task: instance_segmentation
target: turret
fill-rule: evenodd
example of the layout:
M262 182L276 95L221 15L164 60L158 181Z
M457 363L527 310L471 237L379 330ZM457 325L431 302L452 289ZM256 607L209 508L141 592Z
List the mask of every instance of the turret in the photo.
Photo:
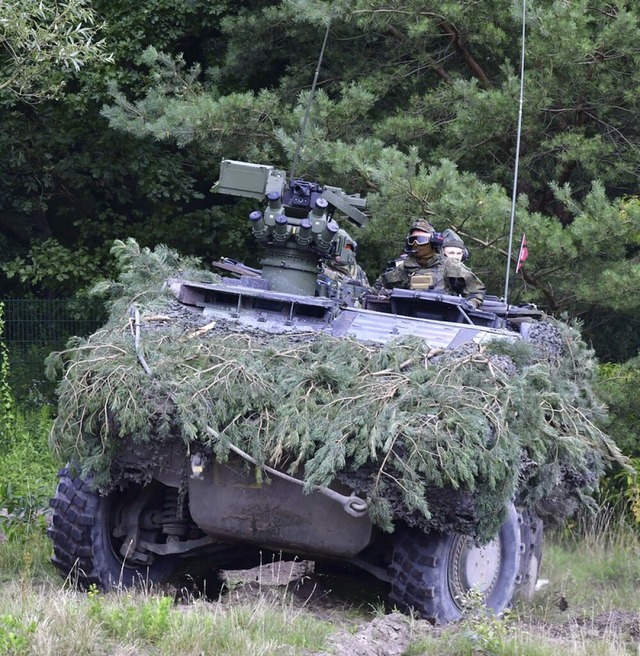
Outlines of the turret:
M339 256L342 262L349 263L354 259L353 252L344 247L345 233L333 218L336 209L344 213L351 222L360 227L365 226L369 218L360 210L366 208L366 200L357 195L348 195L341 188L326 186L300 179L287 180L285 172L269 166L224 159L221 164L220 178L212 190L220 193L253 198L266 202L264 209L251 212L249 218L254 236L259 244L265 248L265 254L261 259L263 278L269 281L271 290L297 294L314 295L321 261Z

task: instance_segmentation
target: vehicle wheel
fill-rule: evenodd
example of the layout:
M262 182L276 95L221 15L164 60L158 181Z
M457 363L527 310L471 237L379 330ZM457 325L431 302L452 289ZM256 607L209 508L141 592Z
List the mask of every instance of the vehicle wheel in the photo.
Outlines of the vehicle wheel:
M535 592L541 564L543 536L543 520L530 510L523 510L521 514L521 558L516 590L516 594L518 598L526 600L532 599Z
M132 517L141 518L140 525L134 527L139 537L152 542L161 541L159 524L153 522L154 513L161 512L163 500L162 486L132 486L122 491L118 490L104 496L93 490L85 479L71 477L68 468L62 468L58 474L59 480L55 495L50 504L53 509L52 519L48 534L53 543L54 556L51 561L63 576L82 589L86 589L93 584L104 590L165 582L176 568L176 556L137 552L128 553L124 545L127 540L122 528ZM126 556L121 555L121 549L125 552Z
M403 609L411 609L435 624L443 624L460 619L464 611L464 598L473 588L483 594L486 606L499 615L511 604L520 568L521 547L520 526L515 508L510 504L507 517L497 536L486 545L479 547L467 536L459 534L424 533L416 529L406 529L399 534L394 546L391 570L392 574L390 600Z

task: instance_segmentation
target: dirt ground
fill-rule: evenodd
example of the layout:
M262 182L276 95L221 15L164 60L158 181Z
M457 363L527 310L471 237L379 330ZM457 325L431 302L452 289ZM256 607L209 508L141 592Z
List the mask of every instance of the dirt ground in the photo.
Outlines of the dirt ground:
M318 574L314 572L314 563L310 561L295 562L278 562L249 570L224 572L223 576L229 590L221 599L230 603L255 600L259 595L268 599L281 600L285 594L298 606L305 609L321 619L330 621L339 628L328 639L328 652L309 652L304 656L399 656L405 652L411 641L416 638L415 625L423 624L433 630L429 623L413 620L397 612L385 613L384 600L388 591L384 584L355 574L344 573L333 575Z
M408 617L384 606L389 586L356 572L326 575L315 572L313 561L278 562L249 570L223 572L227 590L220 599L224 602L252 601L259 597L275 600L289 599L291 603L335 625L338 629L329 637L327 650L322 652L308 652L303 656L401 656L411 644L426 636L436 636L452 627L435 627L426 621ZM540 636L563 643L573 640L581 641L615 637L621 644L640 645L640 613L617 610L604 613L581 612L573 607L564 598L548 600L553 605L554 619L551 623L540 620L516 621L513 630Z

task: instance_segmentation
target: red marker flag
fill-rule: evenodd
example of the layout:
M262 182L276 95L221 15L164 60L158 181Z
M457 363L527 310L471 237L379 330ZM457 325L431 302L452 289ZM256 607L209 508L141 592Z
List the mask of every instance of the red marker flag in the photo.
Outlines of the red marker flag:
M518 257L516 269L517 274L520 270L524 262L528 257L528 251L525 234L523 234Z

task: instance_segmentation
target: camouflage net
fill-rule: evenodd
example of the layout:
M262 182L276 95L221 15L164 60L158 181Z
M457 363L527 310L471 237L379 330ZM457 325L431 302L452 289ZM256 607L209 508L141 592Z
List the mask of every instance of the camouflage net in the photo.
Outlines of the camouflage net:
M464 532L484 541L496 534L507 502L514 499L560 521L587 502L609 459L624 460L614 443L596 426L604 412L591 390L596 362L574 327L556 321L535 324L526 340L495 342L485 346L467 345L452 351L433 350L420 338L406 338L381 346L317 334L273 335L247 330L230 320L205 328L210 320L183 308L162 288L165 278L178 275L202 280L204 276L167 249L140 250L134 241L115 245L122 271L119 281L100 288L113 294L108 325L87 339L74 341L66 351L49 356L51 375L65 373L59 388L59 412L51 435L52 445L63 459L76 463L103 488L118 484L125 473L118 458L125 444L145 445L154 453L143 476L149 476L169 443L185 444L183 448L225 461L233 444L260 462L303 477L307 490L339 478L368 499L372 521L386 531L399 519L422 528ZM136 353L130 308L140 310L142 352Z

